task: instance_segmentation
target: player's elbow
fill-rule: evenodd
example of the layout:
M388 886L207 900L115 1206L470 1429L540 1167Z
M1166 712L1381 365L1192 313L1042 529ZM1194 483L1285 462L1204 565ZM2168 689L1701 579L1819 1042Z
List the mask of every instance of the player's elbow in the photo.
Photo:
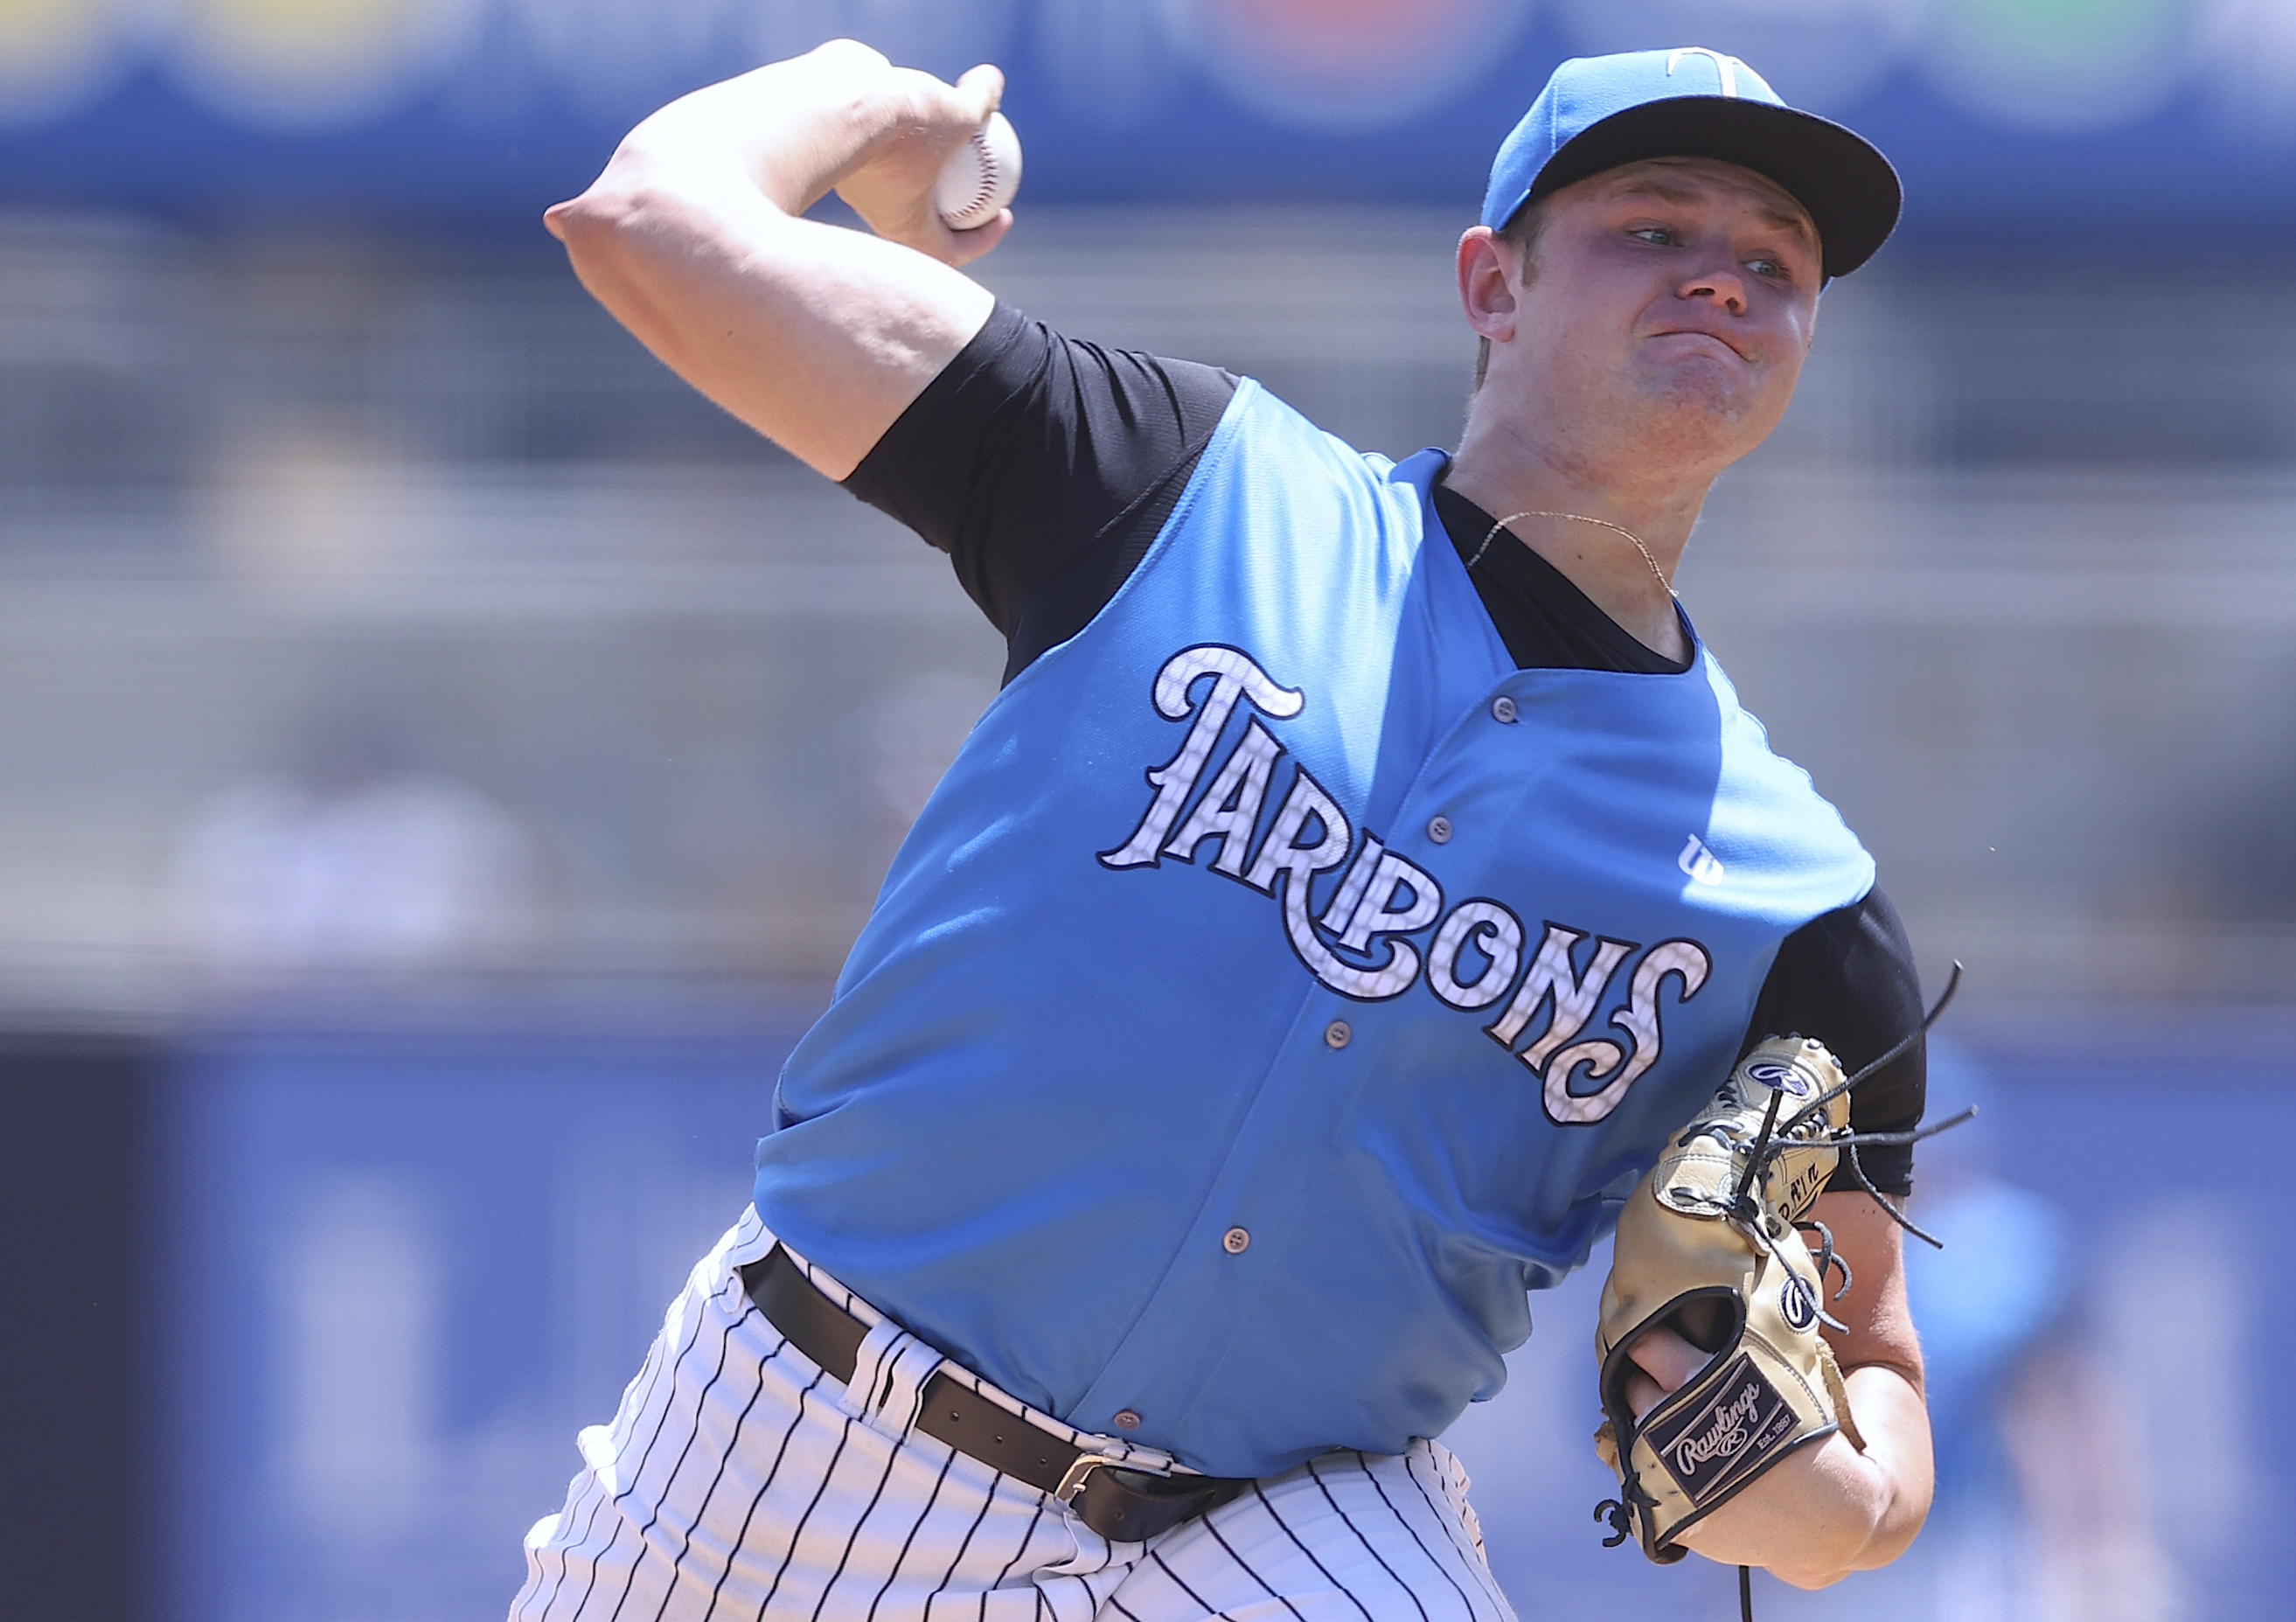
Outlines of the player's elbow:
M578 270L610 256L631 234L644 212L644 200L639 190L619 180L610 172L579 195L554 205L544 213L545 227L565 246Z
M1917 1495L1899 1495L1849 1567L1849 1570L1871 1570L1890 1564L1906 1552L1925 1522L1931 1501L1925 1486Z
M1896 1551L1873 1557L1863 1548L1851 1554L1835 1551L1797 1552L1772 1561L1765 1568L1779 1580L1803 1591L1815 1591L1832 1586L1855 1572L1884 1565L1895 1557Z
M1816 1591L1833 1585L1854 1573L1888 1563L1894 1554L1868 1559L1866 1550L1850 1552L1833 1551L1799 1552L1772 1562L1766 1569L1781 1581L1803 1591Z
M1765 1568L1772 1576L1792 1587L1811 1593L1831 1586L1850 1575L1856 1568L1844 1564L1821 1566L1795 1563L1779 1563Z
M1831 1539L1822 1535L1805 1538L1799 1546L1767 1563L1766 1569L1781 1581L1808 1592L1829 1587L1857 1572L1875 1569L1891 1563L1908 1548L1926 1519L1929 1504L1926 1494L1917 1498L1885 1489L1863 1504L1864 1515L1854 1514L1836 1523L1835 1534Z
M690 278L699 229L690 205L650 178L644 166L617 161L584 193L547 210L545 225L562 244L578 280L626 323L643 321L666 291L673 293Z
M664 161L631 139L586 191L546 210L545 226L563 244L580 280L621 317L630 319L622 304L636 291L673 303L709 279L710 272L736 258L756 258L770 247L770 228L780 218L753 188L715 169Z

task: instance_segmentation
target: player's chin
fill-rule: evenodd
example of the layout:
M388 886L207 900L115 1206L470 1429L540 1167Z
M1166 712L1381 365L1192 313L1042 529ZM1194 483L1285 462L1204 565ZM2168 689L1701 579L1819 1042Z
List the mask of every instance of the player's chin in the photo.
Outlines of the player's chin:
M1673 356L1666 364L1647 369L1644 380L1644 390L1685 413L1734 422L1754 407L1764 391L1762 368L1738 356L1710 347Z
M1679 440L1684 453L1740 456L1760 442L1777 423L1786 402L1758 365L1699 355L1643 378L1641 394L1661 436Z

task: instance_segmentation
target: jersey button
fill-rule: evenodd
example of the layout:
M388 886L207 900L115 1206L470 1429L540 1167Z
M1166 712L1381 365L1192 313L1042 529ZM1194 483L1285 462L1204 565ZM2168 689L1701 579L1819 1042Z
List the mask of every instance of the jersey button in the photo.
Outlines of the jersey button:
M1137 1429L1143 1422L1142 1417L1136 1412L1128 1408L1119 1411L1113 1417L1113 1422L1119 1429L1128 1431Z
M1223 1248L1229 1255L1239 1255L1248 1249L1250 1240L1248 1231L1240 1225L1227 1230L1222 1240Z
M1518 714L1517 706L1512 697L1503 694L1494 700L1489 712L1500 724L1510 725L1516 723Z
M1453 825L1447 817L1438 815L1431 819L1427 826L1427 836L1431 842L1439 845L1447 843L1453 836Z
M1352 1032L1348 1023L1342 1020L1333 1020L1328 1025L1324 1033L1324 1039L1329 1048L1338 1050L1346 1047L1351 1039Z

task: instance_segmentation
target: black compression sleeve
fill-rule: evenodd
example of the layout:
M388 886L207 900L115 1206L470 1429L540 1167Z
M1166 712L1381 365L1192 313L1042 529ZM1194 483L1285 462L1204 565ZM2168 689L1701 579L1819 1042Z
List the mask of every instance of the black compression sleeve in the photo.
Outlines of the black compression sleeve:
M1754 1010L1742 1053L1767 1036L1794 1034L1824 1041L1849 1075L1872 1062L1918 1027L1924 1012L1909 940L1893 907L1877 886L1862 901L1821 916L1792 934L1782 945ZM1861 1132L1906 1132L1919 1124L1925 1103L1925 1045L1918 1038L1906 1052L1860 1084L1852 1094L1852 1125ZM1892 1195L1906 1195L1912 1187L1912 1148L1873 1147L1859 1151L1861 1166L1876 1187ZM1827 1187L1833 1192L1858 1188L1845 1157Z
M913 403L845 481L845 487L949 553L963 587L1008 642L1007 681L1043 651L1078 632L1118 589L1161 528L1235 389L1235 378L1215 368L1069 340L1000 302L986 326Z

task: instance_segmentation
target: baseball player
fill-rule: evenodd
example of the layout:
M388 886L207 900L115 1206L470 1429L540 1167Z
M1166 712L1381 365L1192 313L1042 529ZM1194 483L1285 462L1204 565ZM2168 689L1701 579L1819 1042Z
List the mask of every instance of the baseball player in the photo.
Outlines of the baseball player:
M1764 1036L1796 1032L1862 1068L1920 1028L1911 953L1866 854L1800 770L1774 756L1669 587L1711 480L1769 432L1791 397L1826 281L1862 264L1895 224L1896 177L1859 136L1786 106L1744 63L1700 49L1566 62L1496 155L1482 217L1456 251L1463 312L1484 354L1462 445L1394 463L1341 446L1249 379L1055 334L960 274L1013 221L954 233L929 202L943 159L984 124L1003 82L985 67L949 86L845 41L685 96L639 125L592 188L548 216L585 284L655 353L722 406L940 548L1011 650L1005 683L903 845L825 1014L787 1062L758 1152L753 1206L693 1274L611 1425L586 1429L567 1504L531 1532L518 1620L743 1618L1508 1618L1443 1432L1530 1331L1526 1297L1578 1266L1668 1143ZM1893 1222L1843 1175L1815 1203L1853 1283L1830 1299L1827 1344L1848 1409L1678 1529L1682 1544L1813 1586L1894 1557L1927 1511L1930 1445ZM1680 1398L1715 1359L1681 1320L1633 1339L1626 1423ZM1857 1086L1851 1125L1868 1135L1911 1128L1923 1109L1918 1041ZM1862 1173L1888 1193L1910 1188L1909 1151L1866 1147ZM800 217L833 187L870 233ZM1735 1407L1685 1447L1710 1465Z

